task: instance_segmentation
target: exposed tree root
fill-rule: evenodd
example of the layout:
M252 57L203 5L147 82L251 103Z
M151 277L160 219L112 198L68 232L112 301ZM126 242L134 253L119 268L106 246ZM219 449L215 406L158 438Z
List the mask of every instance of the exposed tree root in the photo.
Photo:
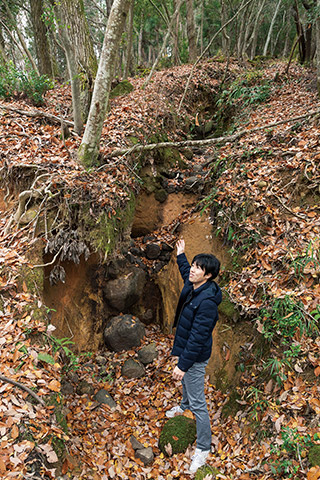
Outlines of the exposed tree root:
M0 375L0 380L2 380L4 382L9 383L23 390L24 390L29 394L39 403L44 406L46 406L45 402L34 392L28 387L20 383L5 376L1 374Z

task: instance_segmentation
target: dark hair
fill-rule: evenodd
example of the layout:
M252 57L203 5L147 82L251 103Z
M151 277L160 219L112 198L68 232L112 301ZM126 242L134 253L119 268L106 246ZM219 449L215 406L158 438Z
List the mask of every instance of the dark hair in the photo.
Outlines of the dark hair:
M209 280L209 281L214 279L215 278L216 278L219 273L220 267L220 261L214 256L215 255L202 253L195 256L192 261L192 264L195 264L203 270L204 270L205 274L211 274L212 276Z

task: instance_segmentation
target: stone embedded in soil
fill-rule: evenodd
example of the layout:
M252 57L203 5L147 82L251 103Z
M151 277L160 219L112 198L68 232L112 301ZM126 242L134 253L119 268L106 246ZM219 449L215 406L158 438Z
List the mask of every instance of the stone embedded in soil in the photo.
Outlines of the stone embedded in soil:
M121 312L125 312L131 306L139 300L142 291L146 280L145 272L139 268L133 268L130 272L117 278L107 282L104 288L104 292L106 299L110 306Z
M140 378L144 376L145 376L145 370L143 365L139 362L131 358L130 358L125 361L121 371L122 375L128 378Z
M124 350L130 350L131 348L140 346L141 341L145 334L145 328L141 321L136 317L128 314L126 315L120 315L112 318L108 324L104 331L104 340L106 345L110 350L118 352Z
M102 389L96 393L94 397L94 400L100 403L105 404L111 407L111 408L115 408L117 404L116 403L112 398L110 394L104 389Z
M143 444L142 444L138 441L134 435L130 435L132 436L129 438L131 445L134 450L140 450L144 448Z
M86 381L84 380L82 380L77 387L77 391L76 389L78 395L93 395L94 391L94 390L93 386Z
M145 365L153 362L158 356L158 352L156 346L156 344L152 343L141 348L138 353L138 359L139 359L141 363Z
M147 245L145 251L146 257L151 260L157 259L160 256L161 252L161 248L158 244L154 243L151 243Z
M136 450L135 455L138 458L143 462L145 466L146 466L150 465L153 461L154 460L154 456L153 451L151 447L147 447L140 450Z

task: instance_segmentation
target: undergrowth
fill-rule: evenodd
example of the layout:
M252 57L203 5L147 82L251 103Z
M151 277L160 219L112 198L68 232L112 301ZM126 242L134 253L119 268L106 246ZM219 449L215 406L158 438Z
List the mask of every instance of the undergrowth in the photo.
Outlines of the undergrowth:
M30 68L25 71L20 70L11 62L4 65L0 65L0 97L7 99L13 97L17 97L24 96L31 100L34 105L39 106L44 103L43 94L53 87L53 82L45 75L39 75L34 70Z

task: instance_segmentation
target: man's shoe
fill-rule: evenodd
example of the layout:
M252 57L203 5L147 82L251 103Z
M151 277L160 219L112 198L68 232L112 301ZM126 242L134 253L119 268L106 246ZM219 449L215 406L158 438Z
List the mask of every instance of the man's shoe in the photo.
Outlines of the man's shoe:
M210 452L210 450L205 451L197 449L194 455L193 456L191 464L189 470L190 473L195 473L201 466L205 465L206 461L207 458Z
M193 460L198 454L202 452L202 450L198 448L196 448L194 453L191 457L191 460Z
M180 406L176 406L167 411L165 415L169 418L173 418L174 416L178 414L181 415L183 414L183 411Z

